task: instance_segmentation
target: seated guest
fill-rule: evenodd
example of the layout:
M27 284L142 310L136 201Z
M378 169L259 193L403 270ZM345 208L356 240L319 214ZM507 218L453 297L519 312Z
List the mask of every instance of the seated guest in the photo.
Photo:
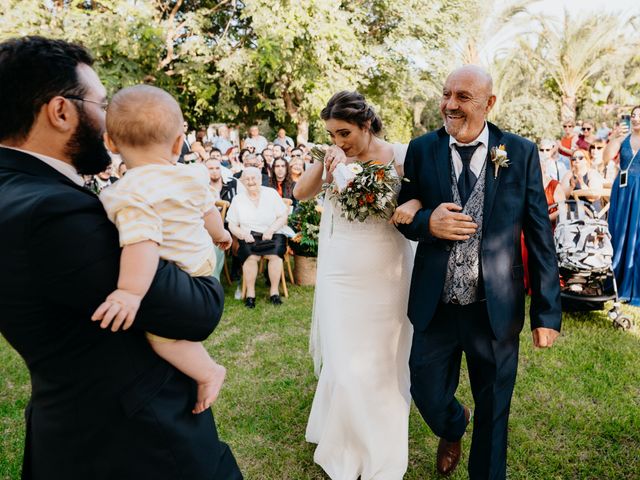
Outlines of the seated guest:
M550 177L558 181L560 181L569 170L569 161L558 153L558 145L550 139L544 139L540 142L539 153L541 163L545 164L546 169Z
M226 219L230 230L239 240L238 256L242 264L242 268L246 290L245 305L249 308L255 308L255 284L258 271L258 262L261 256L268 259L268 273L270 284L270 302L275 305L280 305L279 286L283 265L282 259L286 250L286 238L283 233L287 220L288 209L274 189L261 186L261 171L254 167L247 167L242 173L240 180L245 187L244 192L240 192L235 196L227 213Z
M297 182L304 172L305 163L302 157L302 151L299 149L293 149L291 159L289 163L289 170L291 179L293 182Z
M222 152L226 152L234 146L231 140L229 128L224 124L218 127L217 136L213 144L214 148L216 148Z
M269 178L267 174L262 173L262 169L263 163L261 159L258 155L248 152L243 156L243 170L247 168L254 167L261 171L262 178L261 183L262 186L269 186ZM238 179L241 178L242 172L238 172L234 174L234 177Z
M561 203L566 200L566 195L559 181L553 178L548 173L549 161L545 161L541 154L540 161L544 191L548 206ZM525 290L527 294L531 294L530 282L528 268L528 253L525 242L524 233L521 236L521 247L524 270L524 278ZM559 213L557 208L551 208L549 211L549 217L554 228Z
M266 174L271 175L272 168L274 159L273 154L273 150L271 145L267 146L263 151L261 155L264 161L264 169L263 173L268 173Z
M602 140L597 140L589 147L589 153L592 159L593 166L600 174L603 177L605 182L612 184L617 174L618 170L616 162L612 160L605 162L603 154L606 146L606 142Z
M205 164L209 172L210 186L213 192L215 198L226 201L231 202L237 193L237 180L232 177L224 177L220 160L209 159Z
M292 199L294 208L298 202L293 195L293 190L295 186L295 182L292 181L289 170L289 164L283 159L281 158L273 162L273 170L270 179L270 186L275 189L282 198Z
M591 144L592 144L598 139L595 135L594 128L594 123L590 121L584 121L581 128L581 133L578 137L575 144L576 148L588 151Z
M121 162L118 166L117 173L119 178L121 178L126 174L127 168L125 163L123 162Z
M272 151L273 159L284 158L285 156L285 147L282 146L275 143L272 147Z
M92 180L89 185L87 185L89 189L98 194L105 188L116 182L119 178L113 175L113 165L109 163L109 166L104 170L96 175L94 175Z
M560 144L558 148L558 152L568 164L573 153L575 142L578 139L574 133L575 123L571 120L567 120L562 123L563 131L563 136L560 141Z
M248 133L248 137L245 139L243 144L244 148L252 148L254 153L261 153L267 146L269 142L267 140L264 136L260 135L259 128L257 125L252 125L249 129Z
M278 145L279 145L286 148L287 146L292 147L295 145L294 142L292 138L287 136L284 128L279 128L277 134L276 138L274 139L273 144Z
M585 150L577 149L571 158L571 170L565 174L561 182L567 198L569 198L574 190L582 190L587 189L600 190L603 186L604 179L596 169L592 168L590 154ZM599 205L598 198L594 197L590 197L586 199L593 203L598 209Z

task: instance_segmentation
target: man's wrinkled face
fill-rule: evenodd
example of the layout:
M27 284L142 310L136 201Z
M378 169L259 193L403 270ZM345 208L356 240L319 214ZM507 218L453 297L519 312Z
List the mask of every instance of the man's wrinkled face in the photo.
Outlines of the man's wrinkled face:
M74 132L65 147L65 152L69 157L73 165L79 174L97 174L105 170L111 163L111 158L104 144L103 137L105 130L106 113L100 105L106 102L106 91L94 70L87 65L81 64L77 67L79 83L85 87L83 98L87 100L83 102L75 102L78 114L78 123Z
M476 72L465 70L458 70L450 75L445 82L440 107L441 113L447 133L462 143L468 143L474 140L481 132L484 127L485 119L495 102L495 97L491 92L491 87L483 77Z

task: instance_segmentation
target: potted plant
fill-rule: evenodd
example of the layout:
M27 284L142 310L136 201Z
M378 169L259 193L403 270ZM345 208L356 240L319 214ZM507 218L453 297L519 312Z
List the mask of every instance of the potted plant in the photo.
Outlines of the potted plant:
M294 254L294 279L296 284L301 285L315 285L316 270L318 249L319 228L321 211L314 199L308 201L299 202L294 212L290 215L288 224L297 234L290 240L289 245Z

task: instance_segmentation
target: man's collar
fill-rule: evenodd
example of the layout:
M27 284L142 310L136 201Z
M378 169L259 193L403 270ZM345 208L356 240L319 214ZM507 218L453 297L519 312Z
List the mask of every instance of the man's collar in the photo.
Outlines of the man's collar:
M15 150L32 156L53 168L79 186L84 186L84 180L77 172L73 166L63 161L40 153L4 145L0 145L4 148Z
M488 123L485 121L483 129L478 137L471 142L464 144L457 141L453 136L449 135L449 142L450 148L452 145L465 146L470 146L478 144L483 144L488 147L489 139L489 130Z

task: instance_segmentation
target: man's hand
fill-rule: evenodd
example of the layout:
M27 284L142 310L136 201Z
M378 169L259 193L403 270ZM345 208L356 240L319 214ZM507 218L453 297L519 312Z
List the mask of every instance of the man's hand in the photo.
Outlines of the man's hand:
M397 207L395 211L390 220L390 222L397 226L399 224L408 224L412 223L414 218L416 214L422 207L422 203L417 199L413 199L408 201Z
M533 330L532 333L534 347L541 348L548 348L552 346L559 334L559 332L555 330L547 328L540 327Z
M465 214L457 213L463 208L453 203L442 203L432 212L429 222L429 228L431 235L437 238L447 240L464 241L469 239L471 235L475 233L478 227L471 217Z
M111 331L116 332L120 327L126 331L132 324L141 302L142 296L124 290L118 289L111 293L103 303L98 308L90 318L94 321L101 321L100 327L104 329L111 325Z

